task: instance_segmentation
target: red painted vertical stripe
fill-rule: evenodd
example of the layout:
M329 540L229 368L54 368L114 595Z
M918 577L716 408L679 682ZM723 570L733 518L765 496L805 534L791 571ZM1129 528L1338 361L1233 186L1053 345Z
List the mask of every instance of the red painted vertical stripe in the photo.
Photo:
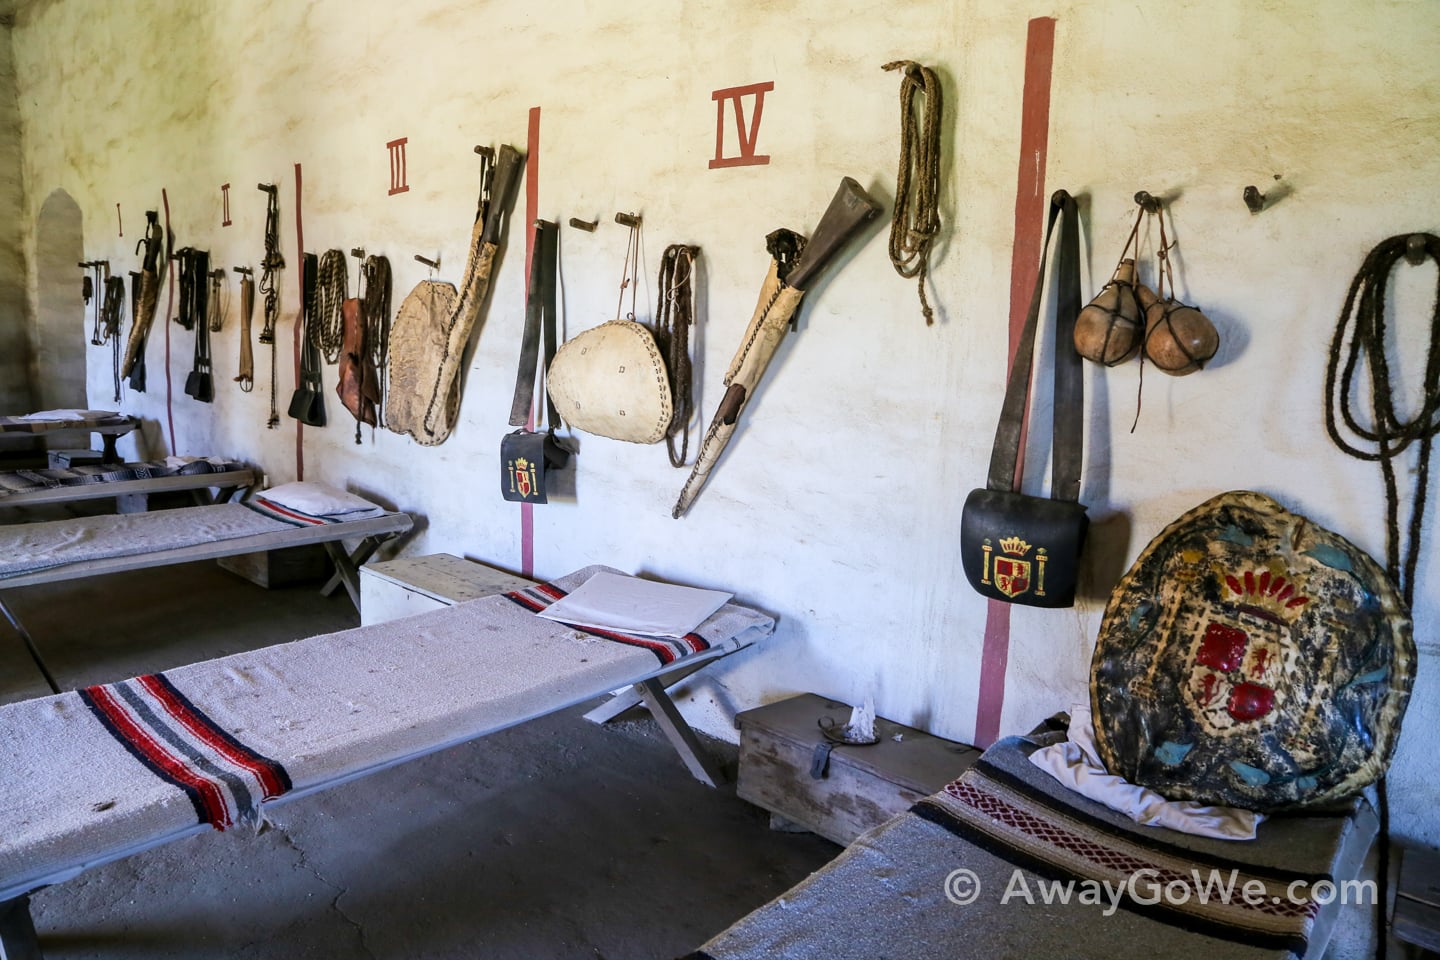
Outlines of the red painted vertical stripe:
M301 381L300 371L301 341L302 324L298 318L303 316L304 304L304 254L302 208L302 167L297 161L294 165L295 187L294 207L297 240L295 257L298 297L300 308L294 328L292 340L295 382L298 387ZM304 424L297 418L295 455L296 459L296 481L304 481L304 465L303 446Z
M534 107L529 110L527 140L526 169L526 211L525 230L526 242L525 275L527 279L527 303L529 294L528 286L532 261L535 254L535 222L538 218L538 168L540 107ZM521 516L521 555L520 572L522 576L529 577L533 576L534 556L533 504L524 501L520 506ZM534 424L533 406L526 428L533 428Z
M169 239L172 235L167 191L162 187L162 202L164 211L166 243L167 305L165 316L161 318L165 333L165 360L166 408L170 449L170 455L180 455L176 446L173 416L173 388L171 366L171 323L169 318L173 315L173 307L175 288L174 263L168 259L172 251Z
M1021 335L1034 287L1043 238L1042 227L1046 207L1045 178L1055 26L1055 18L1033 18L1028 25L1017 182L1010 300L1009 341L1006 370L1010 367ZM984 633L974 743L983 749L998 739L1003 706L1010 639L1010 604L989 600ZM1020 451L1012 487L1019 490L1024 464L1025 431L1022 426Z

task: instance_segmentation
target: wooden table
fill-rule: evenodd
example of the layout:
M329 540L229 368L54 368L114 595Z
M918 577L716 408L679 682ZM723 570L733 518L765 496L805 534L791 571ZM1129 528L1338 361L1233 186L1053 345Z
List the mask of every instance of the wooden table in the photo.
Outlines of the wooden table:
M116 447L117 438L132 432L140 426L138 418L116 415L86 420L28 420L17 416L0 417L0 440L81 433L101 435L103 444L103 463L121 462Z

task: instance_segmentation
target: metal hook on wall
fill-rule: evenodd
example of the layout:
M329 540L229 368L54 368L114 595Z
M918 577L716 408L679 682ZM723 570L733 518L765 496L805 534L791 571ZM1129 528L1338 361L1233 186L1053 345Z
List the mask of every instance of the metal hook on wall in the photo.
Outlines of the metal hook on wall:
M1423 264L1426 256L1426 235L1416 233L1409 236L1406 242L1405 258L1409 264L1416 266Z
M1244 188L1242 196L1247 207L1252 215L1262 212L1265 207L1266 199L1265 194L1261 193L1255 185L1249 185Z

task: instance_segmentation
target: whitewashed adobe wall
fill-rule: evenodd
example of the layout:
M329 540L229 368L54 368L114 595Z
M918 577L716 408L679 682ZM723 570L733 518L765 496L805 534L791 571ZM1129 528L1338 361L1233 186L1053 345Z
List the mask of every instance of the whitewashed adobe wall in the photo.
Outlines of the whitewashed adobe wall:
M13 227L0 234L0 403L7 409L23 408L32 401L29 385L30 352L27 333L24 265L21 232ZM0 224L17 225L27 220L23 213L23 187L21 175L21 149L18 137L13 135L19 125L18 107L15 94L15 74L8 23L0 22L0 129L12 134L0 139Z
M1225 340L1212 369L1186 379L1147 376L1143 417L1130 433L1138 368L1088 372L1086 500L1095 523L1089 594L1073 611L1014 610L1002 732L1019 731L1083 695L1104 593L1152 535L1180 512L1227 488L1259 489L1382 555L1379 471L1339 454L1321 426L1325 353L1349 279L1373 244L1393 234L1440 227L1437 7L1430 3L1054 2L771 3L698 1L651 4L118 1L104 5L58 0L24 15L15 30L29 225L51 191L65 189L84 209L86 254L128 263L143 214L167 191L179 242L209 248L216 264L258 263L264 208L257 181L281 184L287 341L297 300L293 164L303 163L306 247L361 247L393 258L398 298L426 274L411 255L442 253L442 277L458 280L476 195L474 144L524 143L528 110L540 106L539 214L602 220L594 235L566 229L561 240L566 324L571 333L612 317L626 235L610 221L617 209L645 216L644 316L653 309L655 263L668 242L697 242L705 251L700 400L707 420L766 267L763 236L780 225L809 231L844 174L890 201L898 146L897 79L880 65L905 57L936 66L946 83L944 238L932 279L942 322L924 327L911 285L893 275L880 227L812 294L724 462L687 519L669 519L683 477L657 449L583 437L573 500L535 509L535 573L551 577L590 562L733 591L781 617L776 637L712 674L685 709L721 736L730 712L806 689L854 701L871 692L881 713L962 740L974 734L984 603L964 585L956 543L963 494L983 481L1002 386L1026 23L1037 15L1057 18L1047 189L1063 186L1082 197L1087 291L1105 279L1127 234L1137 188L1171 196L1182 293L1216 318ZM518 567L520 518L493 490L523 314L523 237L517 217L470 370L458 430L433 450L383 431L356 447L336 403L332 428L305 433L306 474L373 494L426 520L410 552L454 552ZM230 386L237 350L231 332L216 342L217 402L207 408L179 395L189 348L176 346L175 452L245 456L281 482L294 474L294 428L267 432L264 384L247 397ZM1440 568L1427 556L1416 592L1421 674L1393 782L1399 832L1440 844L1436 788L1428 772L1440 710L1435 664ZM713 171L716 88L772 80L757 144L771 164ZM1428 302L1396 332L1406 388L1417 396ZM387 141L407 136L410 191L390 197ZM90 351L89 399L101 407L110 400L108 353ZM1240 202L1245 184L1291 193L1258 217ZM125 410L162 423L162 393L125 396ZM1413 301L1436 279L1429 266L1399 278ZM222 228L219 184L229 182L234 225ZM150 350L152 380L160 380L163 325ZM115 203L125 210L126 237L116 237Z

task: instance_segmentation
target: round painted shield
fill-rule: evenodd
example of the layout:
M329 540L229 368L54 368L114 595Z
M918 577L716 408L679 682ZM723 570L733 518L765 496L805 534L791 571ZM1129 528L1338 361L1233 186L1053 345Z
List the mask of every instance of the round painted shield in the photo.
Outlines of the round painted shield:
M1258 493L1237 491L1215 497L1178 518L1148 545L1110 596L1094 652L1090 688L1097 747L1109 771L1170 798L1268 811L1314 804L1349 796L1385 773L1410 694L1416 657L1410 616L1398 592L1381 567L1351 543Z

